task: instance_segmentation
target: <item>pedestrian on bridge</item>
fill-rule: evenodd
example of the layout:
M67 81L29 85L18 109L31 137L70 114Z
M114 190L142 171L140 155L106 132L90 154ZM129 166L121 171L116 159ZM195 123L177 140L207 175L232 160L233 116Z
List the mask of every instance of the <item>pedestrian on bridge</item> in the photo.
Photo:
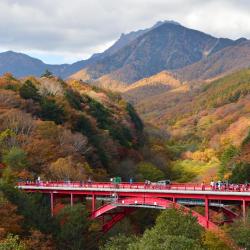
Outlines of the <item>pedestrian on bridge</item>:
M129 180L130 185L131 184L133 183L133 179L131 177Z
M213 179L210 183L211 190L214 190L215 188L215 183Z
M92 182L91 178L89 176L87 183L88 181L88 185L91 186Z
M202 187L202 191L205 191L205 184L203 180L201 187Z

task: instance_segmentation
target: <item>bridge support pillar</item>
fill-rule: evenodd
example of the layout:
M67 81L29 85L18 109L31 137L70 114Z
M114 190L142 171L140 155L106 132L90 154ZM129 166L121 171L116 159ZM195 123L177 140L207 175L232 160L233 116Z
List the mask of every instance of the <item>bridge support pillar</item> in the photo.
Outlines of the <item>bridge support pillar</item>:
M71 193L70 196L70 202L72 208L73 205L73 193Z
M205 212L206 224L206 228L208 228L209 220L209 201L207 197L205 199Z
M95 200L96 198L94 194L92 194L92 212L95 211Z
M243 198L242 203L242 214L244 222L246 221L247 211L247 204L245 200Z
M51 211L51 216L55 215L54 214L54 195L52 191L50 194Z

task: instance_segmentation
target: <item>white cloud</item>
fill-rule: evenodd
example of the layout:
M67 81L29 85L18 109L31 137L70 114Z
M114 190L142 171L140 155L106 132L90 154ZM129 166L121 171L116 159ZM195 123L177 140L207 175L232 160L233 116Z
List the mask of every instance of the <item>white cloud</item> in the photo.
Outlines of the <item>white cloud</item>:
M33 0L0 0L0 47L7 50L22 51L31 54L38 55L48 61L63 62L70 62L88 57L93 53L104 49L113 41L119 37L121 33L148 27L160 20L175 20L186 26L206 32L216 36L225 37L236 39L243 36L250 38L250 1L246 0L136 0Z

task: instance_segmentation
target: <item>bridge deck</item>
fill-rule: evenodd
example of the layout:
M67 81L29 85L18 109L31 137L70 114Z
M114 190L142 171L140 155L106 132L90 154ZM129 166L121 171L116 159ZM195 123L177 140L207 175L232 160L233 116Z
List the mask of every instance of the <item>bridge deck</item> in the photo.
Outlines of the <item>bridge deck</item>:
M117 193L126 193L130 194L135 193L140 193L157 194L161 195L166 194L192 195L222 197L234 197L235 200L238 197L246 197L250 199L250 190L247 190L242 187L240 189L234 190L227 189L221 190L214 190L208 185L202 187L201 185L197 184L173 184L165 186L163 185L145 185L142 183L133 184L125 183L118 184L106 183L98 183L86 184L82 185L78 182L71 183L55 182L42 182L44 183L34 184L35 183L29 184L19 183L17 187L24 190L29 191L33 191L61 193L65 192L90 193L98 193L98 195L104 194Z

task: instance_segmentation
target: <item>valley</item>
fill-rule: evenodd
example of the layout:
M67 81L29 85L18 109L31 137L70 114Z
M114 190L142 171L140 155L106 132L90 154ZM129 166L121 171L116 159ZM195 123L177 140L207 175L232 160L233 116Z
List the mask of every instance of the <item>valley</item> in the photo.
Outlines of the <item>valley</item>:
M56 213L54 217L50 216L50 200L44 196L26 194L15 189L16 182L20 181L37 183L41 180L45 182L84 183L110 183L112 178L117 177L130 184L139 182L146 185L162 180L170 180L174 183L182 183L209 186L211 181L224 181L235 184L246 184L250 182L250 42L245 38L234 39L220 38L183 26L179 23L171 21L162 21L148 28L124 34L108 49L89 58L72 64L51 65L21 53L9 51L0 54L0 217L5 219L0 220L0 244L19 244L21 250L38 249L43 244L43 250L67 249L71 250L90 249L116 250L131 249L152 249L155 244L161 249L235 249L233 245L229 246L222 236L202 229L191 215L168 209L162 213L145 209L132 213L110 230L106 236L101 233L101 221L90 221L87 207L92 206L87 199L76 199L74 207L67 206L70 197L62 198L60 202L55 200ZM242 212L240 204L233 212L241 216L227 225L227 219L220 209L208 213L203 207L197 206L193 207L194 211L207 216L240 247L248 249L249 218L244 217L246 221L242 224ZM180 225L184 225L188 229L183 231ZM164 247L159 243L164 239ZM176 227L175 233L170 231ZM171 248L177 243L177 248Z

